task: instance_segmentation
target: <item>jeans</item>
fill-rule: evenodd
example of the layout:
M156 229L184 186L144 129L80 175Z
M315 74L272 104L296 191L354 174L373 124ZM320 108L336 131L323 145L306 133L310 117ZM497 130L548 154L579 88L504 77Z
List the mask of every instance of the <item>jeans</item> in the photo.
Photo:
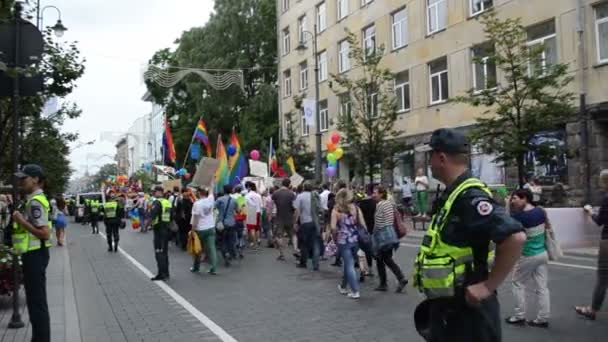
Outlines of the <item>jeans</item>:
M237 242L237 226L225 226L222 235L223 235L222 242L222 253L225 259L229 256L234 260L237 256L236 244Z
M157 274L162 277L169 277L169 263L168 256L169 234L169 230L167 226L156 226L153 230L154 234L153 238L153 242L155 251L155 256L157 264L158 272Z
M313 269L318 271L319 267L320 247L319 238L316 225L312 222L308 223L301 224L300 228L299 241L301 242L300 257L300 265L306 266L309 256L312 255Z
M524 319L526 311L526 287L525 285L528 281L533 280L531 289L538 302L538 313L537 318L540 320L547 320L550 315L550 297L547 285L547 275L548 257L546 252L541 254L533 256L522 256L516 264L513 273L513 293L516 300L515 317Z
M146 214L144 209L142 208L138 208L139 217L141 222L140 223L141 227L141 231L147 231L146 224Z
M244 229L244 225L243 222L237 222L236 225L237 240L236 244L236 248L240 257L241 256L243 255L243 250L246 244L245 239Z
M47 299L46 284L46 269L48 265L50 256L48 248L44 247L38 250L27 252L22 255L23 279L27 307L32 329L32 342L50 342L50 318Z
M387 280L386 265L391 270L399 282L403 282L405 278L400 268L393 259L393 249L387 249L379 252L377 259L377 266L380 283L381 286L386 286Z
M347 283L353 292L359 292L359 282L358 277L356 273L355 266L355 261L357 257L358 245L357 243L349 243L345 244L338 244L338 250L339 254L343 262L343 272L342 287L345 288Z
M211 267L210 271L214 272L217 271L217 260L216 239L216 235L215 228L212 228L201 231L196 231L203 246L204 253L208 256ZM200 266L201 259L201 255L197 255L199 256L194 256L194 260L193 267L195 270L199 270Z

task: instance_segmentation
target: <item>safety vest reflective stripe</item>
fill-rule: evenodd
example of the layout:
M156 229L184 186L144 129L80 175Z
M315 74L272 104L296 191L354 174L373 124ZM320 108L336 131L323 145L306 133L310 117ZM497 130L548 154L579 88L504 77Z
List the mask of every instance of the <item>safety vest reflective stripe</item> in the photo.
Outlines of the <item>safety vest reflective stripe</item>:
M161 210L160 221L164 223L169 223L171 220L171 213L172 205L170 201L164 198L158 199L161 205ZM156 217L153 222L153 226L159 223L159 217Z
M451 297L455 295L457 289L463 287L466 272L468 268L472 268L473 256L472 248L453 246L446 243L441 239L441 232L448 223L452 206L460 194L472 187L480 188L490 195L491 193L480 180L472 178L460 184L450 195L438 213L434 215L416 260L415 285L430 298L445 297Z
M91 212L93 213L97 213L100 205L99 202L95 201L94 200L91 204Z
M115 218L116 218L117 214L117 211L118 203L113 201L111 202L109 202L105 203L104 207L104 211L105 217L106 219Z
M17 252L21 254L40 249L42 245L40 239L31 233L24 227L14 224L14 232L12 236L13 247ZM50 206L48 201L44 194L39 194L32 197L26 204L26 210L29 212L31 205L31 201L34 200L40 202L44 209L43 215L46 215L49 229L52 237L52 225L49 219ZM50 240L45 240L45 247L52 247Z

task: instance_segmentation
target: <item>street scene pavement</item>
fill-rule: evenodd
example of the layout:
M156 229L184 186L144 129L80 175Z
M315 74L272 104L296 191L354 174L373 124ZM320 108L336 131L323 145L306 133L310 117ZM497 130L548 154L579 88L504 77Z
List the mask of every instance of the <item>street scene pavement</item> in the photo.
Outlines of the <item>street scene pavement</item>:
M48 277L49 304L51 309L52 336L54 341L354 341L421 341L414 328L413 311L423 297L409 286L404 294L374 292L376 278L367 278L362 287L362 298L357 302L338 294L337 287L341 277L340 268L331 266L331 260L322 263L320 273L296 268L292 257L283 262L276 261L276 253L273 249L248 250L243 260L228 268L220 268L217 277L202 273L190 273L191 258L172 244L170 248L171 279L164 283L151 282L147 276L156 272L151 232L144 234L129 228L121 230L120 253L108 253L103 235L92 235L88 226L72 223L68 229L68 248L52 248ZM602 312L595 322L578 319L574 313L573 305L588 303L595 276L593 257L567 256L550 266L551 324L549 329L503 326L503 341L604 341L608 331L608 314ZM29 341L29 327L9 331L6 326L11 314L10 299L2 298L0 341ZM403 240L395 258L406 273L410 273L421 233L415 232ZM508 281L499 291L503 317L511 313L513 301ZM22 320L27 323L26 309Z

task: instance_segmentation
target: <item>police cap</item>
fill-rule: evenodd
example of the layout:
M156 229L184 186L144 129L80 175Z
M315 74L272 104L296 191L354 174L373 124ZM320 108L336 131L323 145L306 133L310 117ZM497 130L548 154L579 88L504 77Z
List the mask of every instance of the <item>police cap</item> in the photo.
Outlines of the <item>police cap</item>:
M24 165L20 171L15 173L15 177L22 179L28 177L33 177L44 178L44 174L43 170L39 165L33 164L26 164L28 165Z
M453 129L443 128L434 131L431 136L429 143L416 149L420 152L425 152L432 151L443 152L449 154L456 154L469 153L470 145L466 137L461 133Z

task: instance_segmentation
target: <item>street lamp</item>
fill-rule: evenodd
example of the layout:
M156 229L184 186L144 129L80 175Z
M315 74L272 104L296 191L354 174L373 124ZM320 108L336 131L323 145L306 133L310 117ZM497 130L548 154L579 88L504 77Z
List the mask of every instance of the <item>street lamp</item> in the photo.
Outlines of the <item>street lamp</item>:
M315 77L315 118L316 132L315 136L316 140L315 167L315 181L320 184L322 182L321 153L321 146L322 136L320 124L319 90L319 74L318 55L317 57L318 49L317 44L318 40L317 33L317 27L315 24L312 32L303 30L301 40L296 48L297 51L302 52L307 50L307 39L303 36L307 36L313 39L313 56L315 63L314 71Z
M58 20L55 25L51 27L56 37L61 38L64 34L67 29L63 24L61 18L61 11L55 6L50 5L46 6L41 9L40 6L40 0L37 0L37 27L42 30L43 28L43 15L45 10L51 8L56 10L58 14Z

